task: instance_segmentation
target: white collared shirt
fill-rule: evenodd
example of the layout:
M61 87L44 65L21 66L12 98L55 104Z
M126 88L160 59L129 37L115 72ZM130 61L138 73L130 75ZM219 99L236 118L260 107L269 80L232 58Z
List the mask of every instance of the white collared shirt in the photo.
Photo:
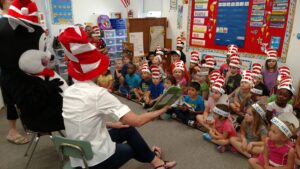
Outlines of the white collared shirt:
M88 166L93 166L98 164L104 161L114 154L115 150L115 143L111 139L106 126L104 119L106 115L112 116L115 120L119 120L123 116L130 111L129 107L123 104L115 97L111 94L105 89L98 86L92 81L82 81L84 82L77 81L77 82L65 90L63 100L63 115L66 132L68 138L88 141L91 143L93 152L94 154L93 159L88 161ZM71 166L74 167L83 166L82 159L70 158Z

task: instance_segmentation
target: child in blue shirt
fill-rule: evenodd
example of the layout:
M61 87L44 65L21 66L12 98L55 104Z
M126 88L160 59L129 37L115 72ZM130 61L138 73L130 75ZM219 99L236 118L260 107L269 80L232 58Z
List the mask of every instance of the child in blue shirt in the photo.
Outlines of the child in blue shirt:
M148 96L149 97L145 97L145 103L143 104L144 108L147 108L153 106L156 102L156 101L160 99L163 93L164 89L164 87L159 70L157 71L153 71L152 74L152 82L149 87L150 92Z
M122 94L127 96L129 100L130 98L131 100L131 94L133 93L134 89L138 88L140 84L141 80L140 76L135 73L136 69L136 67L133 63L129 62L131 63L128 63L128 67L126 77L125 75L125 80L127 85L122 87L121 92Z
M181 120L184 124L194 127L195 127L195 122L197 113L198 114L203 113L204 109L205 109L203 97L198 95L198 91L200 90L200 84L196 82L193 82L189 85L188 90L188 95L184 95L182 101L184 103L180 103L179 102L178 107L173 108L168 112L172 114L173 118L174 117Z

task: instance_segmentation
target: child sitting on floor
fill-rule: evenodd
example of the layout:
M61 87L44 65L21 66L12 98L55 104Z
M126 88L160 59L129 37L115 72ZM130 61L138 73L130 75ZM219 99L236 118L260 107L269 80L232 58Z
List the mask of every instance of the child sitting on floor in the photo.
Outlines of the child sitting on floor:
M226 151L230 142L229 141L230 138L236 136L236 132L233 126L232 121L227 118L230 116L229 107L226 105L222 104L218 104L213 108L214 116L214 120L215 120L214 124L212 128L210 128L208 133L204 133L203 136L204 139L217 145L218 145L217 148L218 152L222 153Z
M184 95L181 102L181 100L180 99L178 106L178 107L173 108L167 112L171 114L172 114L173 117L176 118L180 119L183 123L192 127L194 127L195 126L196 116L198 114L204 113L203 112L205 108L204 103L204 101L202 97L198 95L198 91L200 87L200 86L197 82L193 82L189 85L188 90L188 95Z
M140 76L135 73L136 69L136 67L131 61L129 64L128 62L128 67L126 77L125 75L125 80L127 85L124 87L123 85L121 89L120 88L121 92L120 93L125 96L129 99L131 99L131 95L134 93L134 89L138 88L140 84L141 81Z
M152 82L151 76L150 72L151 73L147 63L146 63L144 64L143 65L143 66L141 70L141 78L142 80L140 84L139 88L135 88L134 91L135 94L138 100L138 101L143 102L144 98L148 96L150 93L150 89L149 91L150 85Z
M108 69L105 73L99 76L97 80L97 84L101 87L108 89L109 92L112 92L112 88L113 78L110 72L109 67Z
M228 95L226 95L224 89L223 90L224 81L224 77L222 76L220 76L214 83L212 86L210 95L205 107L204 113L201 115L197 115L197 117L196 118L200 128L200 130L205 131L211 128L214 123L213 112L213 108L218 104L224 104L228 106L229 105L228 100ZM205 128L201 128L202 125Z
M154 70L152 73L152 82L149 87L150 92L151 93L146 96L145 95L143 106L144 108L148 108L153 106L156 102L156 101L160 99L163 93L164 89L164 88L163 84L161 80L161 75L159 71L160 70Z
M250 91L253 85L252 76L250 71L248 70L243 72L242 79L240 83L240 87L234 92L233 99L230 100L230 107L234 113L235 113L240 116L244 116L246 108L250 105L252 104L250 99L251 97L251 93Z
M202 72L200 71L195 74L193 79L192 82L198 82L200 85L200 89L198 93L199 95L203 97L204 100L207 100L209 95L209 91L208 78L208 72Z
M278 87L276 100L274 102L268 103L267 108L267 117L268 121L273 117L278 117L279 119L288 121L291 123L293 123L295 127L298 127L299 126L299 122L298 120L293 113L293 106L289 104L288 103L289 99L290 101L291 99L295 93L295 91L292 85L292 79L289 77L283 77Z
M266 169L273 168L271 169L281 168L292 169L294 168L295 160L295 151L294 146L291 140L293 135L295 131L295 127L290 123L286 121L282 121L275 117L271 120L272 124L269 131L269 136L267 140L266 138L264 152L260 154L258 158L251 158L247 161L252 169L262 169L262 168Z
M173 70L173 75L176 80L176 86L179 87L185 92L185 89L187 85L187 80L184 76L184 65L183 61L180 60L175 62L175 66Z
M241 125L241 133L239 137L231 137L230 140L231 145L239 152L245 156L249 158L252 157L253 154L257 155L263 152L264 146L264 142L267 136L268 132L264 121L266 113L266 110L264 105L260 103L255 103L247 109L247 113L246 111L245 117Z
M141 73L142 65L142 58L140 57L133 57L133 64L135 65L137 69L136 70L136 74L141 75L142 71Z
M189 83L193 81L195 78L194 76L198 73L196 72L201 70L200 69L198 65L199 63L199 53L195 51L193 51L192 53L191 51L190 67L189 74L190 72L189 78L190 76Z
M270 94L270 93L267 88L263 83L263 81L261 72L262 66L258 63L254 63L252 66L252 75L253 79L254 87L259 86L261 87L263 91L262 95L267 96L271 95Z
M225 90L228 95L231 96L237 87L238 88L240 86L240 82L242 78L243 77L239 74L240 64L240 59L239 55L235 54L232 54L230 58L229 70L226 75L225 80Z
M120 86L120 79L122 76L121 72L123 65L122 59L116 59L115 62L115 66L113 83L113 91L118 91Z

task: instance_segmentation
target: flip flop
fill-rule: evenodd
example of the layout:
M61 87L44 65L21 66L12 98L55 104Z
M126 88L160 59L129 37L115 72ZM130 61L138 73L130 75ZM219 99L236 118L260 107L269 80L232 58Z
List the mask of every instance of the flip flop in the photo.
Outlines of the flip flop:
M20 135L18 135L14 137L13 137L9 135L6 137L6 138L8 142L13 143L11 144L22 145L26 144L30 141L25 137Z

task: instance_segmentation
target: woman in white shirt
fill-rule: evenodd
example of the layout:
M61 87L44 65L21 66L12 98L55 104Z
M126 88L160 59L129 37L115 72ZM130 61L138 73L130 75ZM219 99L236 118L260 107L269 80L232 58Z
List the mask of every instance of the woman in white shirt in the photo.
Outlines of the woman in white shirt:
M68 67L69 75L76 80L74 84L64 91L63 102L63 114L67 137L74 139L90 141L94 155L92 160L87 161L91 169L115 169L119 168L128 161L133 158L144 163L151 163L154 168L159 169L165 169L175 167L176 161L163 161L152 152L142 137L134 127L139 127L151 121L167 111L167 107L156 111L137 115L130 110L129 107L123 104L105 89L97 86L96 82L98 76L107 70L109 63L108 57L99 53L95 47L89 43L87 34L80 27L70 27L60 34L58 39L61 42L67 56L70 60ZM108 131L104 118L108 115L119 122L107 125L114 128ZM80 168L84 166L80 159L72 158L70 159L72 167Z

